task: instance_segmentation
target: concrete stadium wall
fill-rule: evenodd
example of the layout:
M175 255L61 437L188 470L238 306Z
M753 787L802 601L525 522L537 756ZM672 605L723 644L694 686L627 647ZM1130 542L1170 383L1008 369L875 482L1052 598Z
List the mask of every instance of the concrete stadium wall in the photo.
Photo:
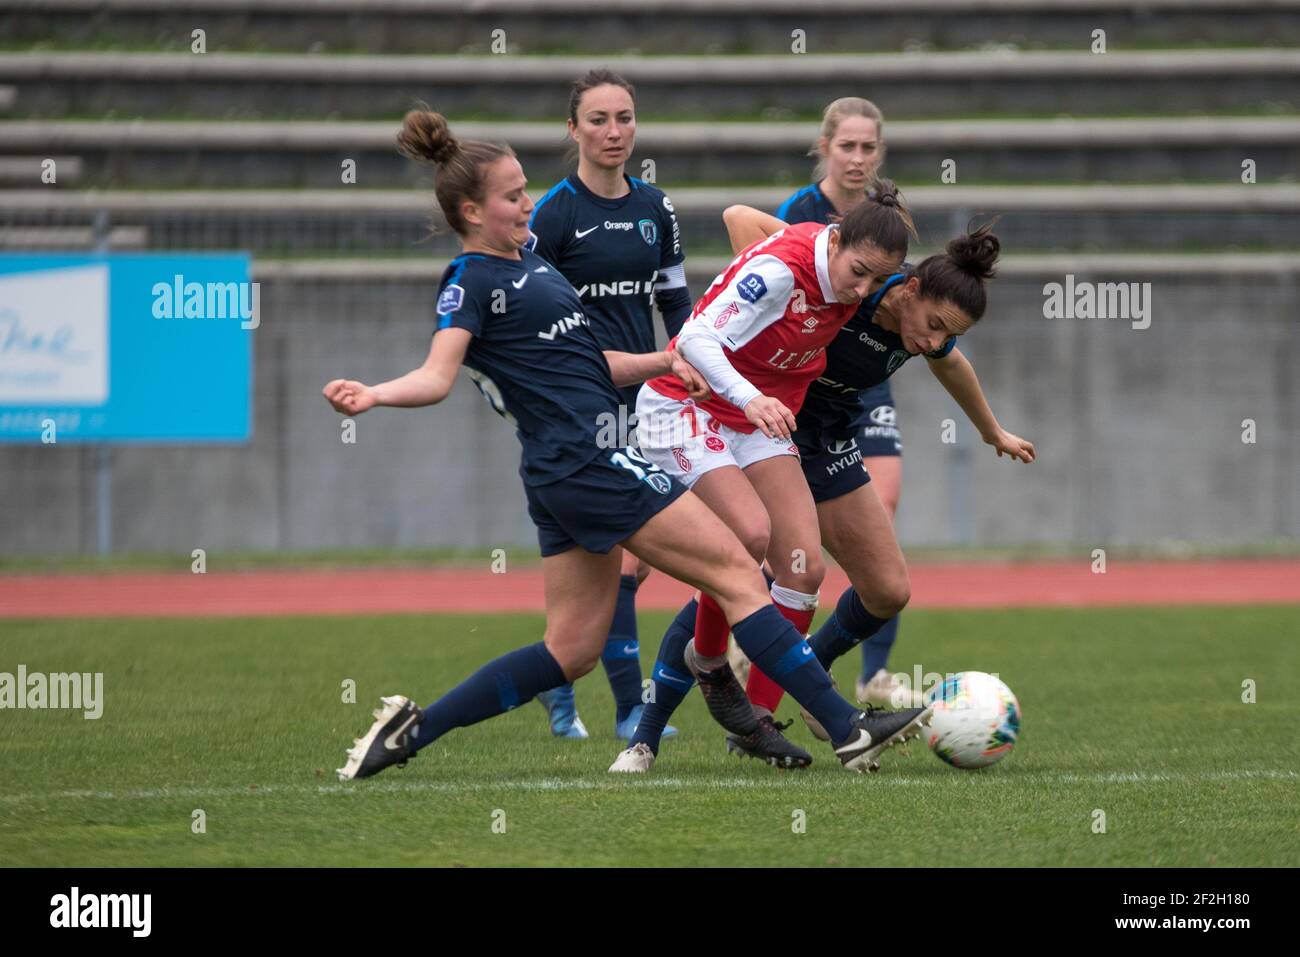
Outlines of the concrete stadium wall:
M1130 208L1103 208L1104 188L1090 191L1099 201L1091 208L1059 199L1057 207L1000 201L994 191L903 188L924 248L939 248L973 217L998 216L998 233L1007 247L1025 251L1114 250L1119 249L1204 251L1207 246L1225 250L1292 249L1299 238L1300 190L1293 186L1198 187L1202 195L1163 204L1135 200ZM337 257L341 255L451 257L459 250L458 239L434 218L436 208L428 193L405 193L382 207L344 205L307 211L210 207L160 208L153 202L135 211L109 212L105 228L125 231L120 240L161 252L178 249L247 250L255 256ZM71 232L85 244L93 243L101 206L57 207L33 190L26 195L35 201L21 209L6 203L7 194L0 190L0 248L20 248L40 231ZM726 199L711 205L690 202L688 190L670 192L690 257L729 248L721 211L733 201L773 212L793 190L725 191ZM89 191L85 198L95 200L104 194ZM940 195L942 202L928 201L930 195ZM1254 208L1246 201L1260 199Z
M906 462L899 530L904 545L1075 543L1089 547L1175 541L1234 544L1300 536L1300 351L1293 331L1300 274L1293 267L1273 273L1235 275L1186 269L1162 274L1118 259L1097 275L1062 256L1054 265L1009 271L993 286L989 314L963 344L1004 427L1035 440L1041 459L1032 466L1007 463L984 445L918 359L894 377ZM517 472L519 447L512 433L465 380L436 410L380 410L357 419L357 444L342 444L339 418L319 395L326 380L343 375L371 382L401 374L421 362L427 348L435 286L427 263L383 277L321 276L317 267L262 265L263 323L255 339L255 436L249 447L119 447L113 450L113 545L121 551L454 546L487 547L534 544ZM95 453L84 446L0 447L0 554L91 552L95 542ZM1119 319L1043 319L1043 284L1073 269L1078 280L1152 282L1153 322L1142 331ZM690 280L697 295L713 275L698 261ZM940 441L946 418L957 421L957 444ZM1257 442L1243 444L1241 422L1256 421Z
M431 235L437 205L430 191L339 189L301 191L253 190L139 191L74 190L58 192L0 189L0 247L20 248L37 234L76 237L89 244L98 230L126 230L121 239L149 249L247 250L256 257L408 256L421 259L454 255L459 249L455 236L443 225ZM998 233L1005 247L1021 253L1049 251L1182 250L1296 248L1300 190L1289 184L1222 185L964 186L905 186L903 192L919 231L922 248L938 246L975 216L999 215ZM773 211L792 191L790 187L676 187L666 182L691 258L729 249L722 221L722 211L735 202ZM537 197L550 182L545 180L532 194Z

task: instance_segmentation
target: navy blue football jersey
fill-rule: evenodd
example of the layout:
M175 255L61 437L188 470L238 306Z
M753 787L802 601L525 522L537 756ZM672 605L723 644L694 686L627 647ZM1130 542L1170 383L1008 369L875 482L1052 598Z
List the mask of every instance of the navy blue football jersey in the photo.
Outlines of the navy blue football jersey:
M624 175L631 192L614 200L600 197L591 192L574 172L546 193L537 203L532 213L530 248L555 266L577 291L598 343L605 349L639 353L655 351L655 340L651 302L657 299L669 338L675 337L692 306L686 283L680 231L670 199L652 184Z
M864 392L886 381L913 355L905 349L900 336L877 325L874 316L879 303L889 290L904 282L914 274L914 267L905 263L901 272L891 275L882 287L865 300L854 315L839 331L833 343L826 351L826 366L821 376L811 384L798 417L800 428L807 426L847 438L867 423L867 410L861 401ZM924 355L936 360L948 355L955 346L956 336L950 336L938 350Z
M815 222L826 224L831 222L830 217L841 215L821 190L818 184L814 183L800 189L784 201L777 210L775 215L786 222L792 224L803 222Z
M522 249L520 261L476 252L455 257L443 273L437 303L437 330L460 327L474 334L463 363L472 379L496 411L516 426L523 449L520 473L526 485L541 486L566 478L603 453L596 441L606 413L616 417L620 398L612 382L609 367L573 287L554 267L532 252Z

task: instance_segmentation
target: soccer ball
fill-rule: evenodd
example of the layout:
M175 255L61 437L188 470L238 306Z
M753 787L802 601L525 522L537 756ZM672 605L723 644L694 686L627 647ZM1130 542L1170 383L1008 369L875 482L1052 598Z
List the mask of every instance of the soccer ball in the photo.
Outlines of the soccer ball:
M984 767L999 761L1011 751L1019 736L1021 713L1017 698L1004 682L993 675L982 672L968 671L952 675L926 693L925 703L933 706L933 714L926 736L928 746L941 760L953 766L966 769Z

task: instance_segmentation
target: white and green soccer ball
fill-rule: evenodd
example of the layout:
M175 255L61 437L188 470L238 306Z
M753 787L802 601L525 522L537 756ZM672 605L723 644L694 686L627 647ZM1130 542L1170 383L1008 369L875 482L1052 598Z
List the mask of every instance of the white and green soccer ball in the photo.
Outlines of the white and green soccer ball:
M1017 698L1005 683L995 676L984 672L968 671L952 675L925 694L925 703L934 709L926 739L929 749L946 764L965 769L985 767L1002 759L1011 751L1019 737L1021 713Z

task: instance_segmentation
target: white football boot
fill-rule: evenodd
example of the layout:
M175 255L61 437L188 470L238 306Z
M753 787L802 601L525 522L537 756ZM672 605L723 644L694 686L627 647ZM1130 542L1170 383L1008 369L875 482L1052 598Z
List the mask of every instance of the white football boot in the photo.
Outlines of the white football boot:
M608 770L612 773L643 773L648 771L652 768L655 761L655 754L646 743L637 743L637 744L621 752Z
M859 678L855 686L857 702L898 709L924 707L924 694L899 681L894 674L883 668L877 671L869 681L864 682Z

